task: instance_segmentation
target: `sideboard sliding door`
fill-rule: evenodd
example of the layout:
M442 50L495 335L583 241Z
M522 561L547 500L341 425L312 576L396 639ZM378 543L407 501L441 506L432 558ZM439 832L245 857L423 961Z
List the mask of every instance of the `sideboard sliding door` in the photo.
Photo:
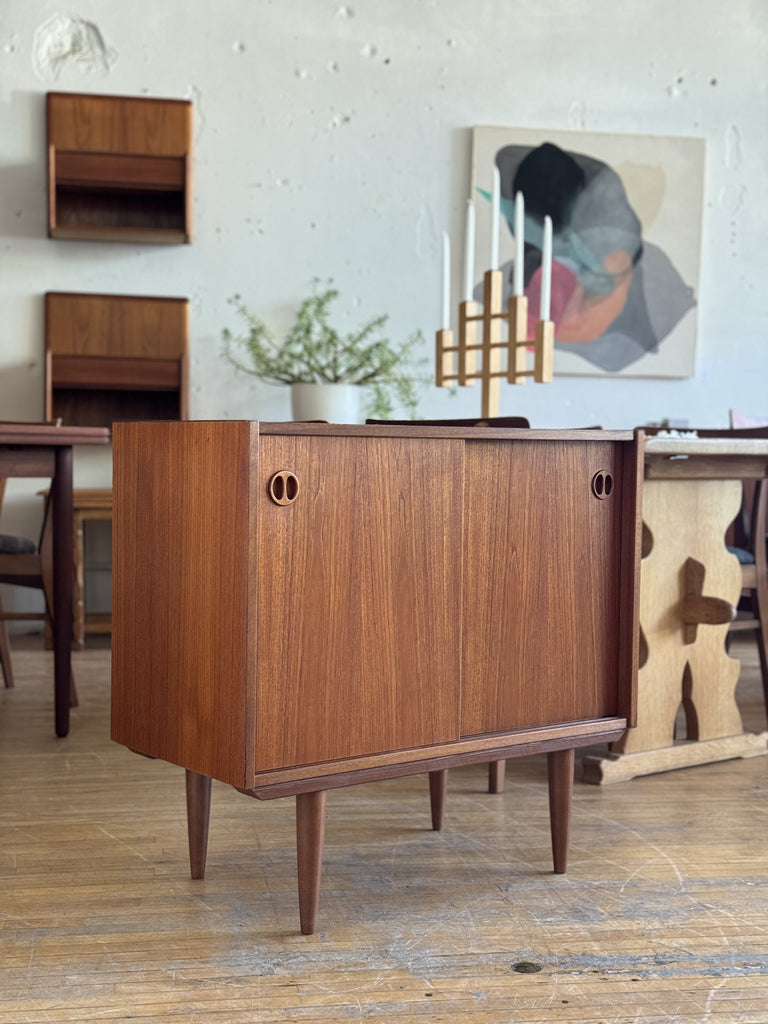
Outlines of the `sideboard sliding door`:
M617 706L619 698L621 607L622 524L626 519L622 450L612 442L539 440L517 441L466 441L465 458L466 476L464 538L465 560L462 696L462 735L467 736L624 714Z
M259 476L257 641L258 653L254 769L258 771L454 741L459 735L461 544L463 442L404 437L387 443L362 436L261 435ZM271 497L270 482L277 473L288 482L287 504L279 504Z

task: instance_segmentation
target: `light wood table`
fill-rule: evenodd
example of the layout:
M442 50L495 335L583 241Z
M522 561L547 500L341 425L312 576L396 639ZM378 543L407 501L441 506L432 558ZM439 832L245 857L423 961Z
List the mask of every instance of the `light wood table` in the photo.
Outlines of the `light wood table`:
M51 487L53 504L53 618L55 731L60 738L68 734L71 687L72 605L73 595L72 580L73 550L72 474L73 450L74 445L107 445L110 440L110 430L97 427L70 427L52 424L0 423L0 475L11 477L49 477L52 481Z
M341 427L318 424L197 422L114 424L112 737L133 750L186 768L192 876L203 877L212 777L259 799L296 796L300 929L313 932L319 896L326 790L368 781L429 773L434 828L441 825L448 767L542 752L548 753L554 871L565 871L575 748L618 738L633 721L637 658L637 582L640 548L640 439L627 432L400 426Z
M725 651L726 634L741 593L741 572L737 558L726 550L725 533L741 507L742 480L768 476L768 440L648 437L645 448L645 475L642 500L644 531L640 606L641 652L638 685L638 726L616 741L608 755L583 758L583 781L600 784L627 780L637 776L733 758L767 754L768 734L745 733L734 695L741 665ZM686 739L675 739L675 723L682 704L685 713Z

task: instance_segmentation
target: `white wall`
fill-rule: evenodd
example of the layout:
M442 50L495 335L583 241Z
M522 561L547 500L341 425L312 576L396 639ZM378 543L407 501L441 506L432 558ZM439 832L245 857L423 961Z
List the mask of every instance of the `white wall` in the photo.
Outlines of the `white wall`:
M726 426L729 406L765 415L766 321L768 134L766 130L768 7L764 0L624 0L250 0L213 0L104 2L80 0L69 11L97 27L108 55L100 70L72 56L62 60L58 78L40 60L34 35L60 7L40 0L4 0L0 5L0 308L0 418L36 419L42 416L42 294L47 290L188 295L192 304L191 408L193 417L288 419L288 395L233 371L220 357L220 328L237 323L226 299L235 292L277 325L292 313L314 276L333 278L344 298L338 309L352 323L384 311L398 336L422 328L430 346L440 312L440 238L444 228L460 240L470 169L470 129L475 124L704 137L707 141L696 377L684 380L561 378L548 387L504 388L501 412L526 414L534 426L627 426L671 417L695 425ZM46 237L44 96L53 90L190 98L195 104L195 244L174 247L53 241ZM475 415L480 409L476 390L453 397L432 388L421 405L422 416ZM16 481L3 528L19 528L37 507L30 498L38 483ZM81 453L77 458L76 485L109 484L109 464L103 453Z

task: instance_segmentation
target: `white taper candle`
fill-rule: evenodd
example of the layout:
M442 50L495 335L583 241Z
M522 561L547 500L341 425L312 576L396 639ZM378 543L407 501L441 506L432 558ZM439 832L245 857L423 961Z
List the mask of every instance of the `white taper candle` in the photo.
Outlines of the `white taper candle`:
M513 295L522 297L524 290L524 229L525 209L524 198L521 191L517 191L515 196L514 211L515 257L513 275Z
M542 254L541 289L540 300L540 319L547 322L550 318L552 265L552 222L551 217L547 215L544 219Z
M475 205L473 199L468 199L466 211L465 238L464 283L464 301L472 301L474 290L474 260L475 238Z
M499 268L499 231L500 209L500 173L498 167L494 166L493 170L491 238L491 253L490 270L496 270Z
M451 273L450 262L450 239L448 233L443 231L443 264L442 287L442 328L447 331L450 327L450 277Z

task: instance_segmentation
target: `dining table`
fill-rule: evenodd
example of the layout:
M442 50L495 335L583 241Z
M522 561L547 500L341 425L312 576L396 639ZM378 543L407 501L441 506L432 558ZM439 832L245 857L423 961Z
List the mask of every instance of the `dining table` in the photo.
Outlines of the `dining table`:
M58 737L66 737L69 731L72 688L71 652L73 635L73 449L81 445L109 445L111 438L111 431L105 427L70 426L57 422L36 423L0 422L0 477L48 478L51 482L52 521L53 601L54 708L55 732Z
M768 754L768 733L745 732L735 694L741 663L727 652L726 638L741 596L741 570L737 557L727 549L726 534L741 508L743 482L768 477L768 437L699 436L696 431L649 435L645 442L642 499L643 540L640 579L640 636L637 725L611 744L608 754L587 754L582 760L583 782L605 784L678 768Z

